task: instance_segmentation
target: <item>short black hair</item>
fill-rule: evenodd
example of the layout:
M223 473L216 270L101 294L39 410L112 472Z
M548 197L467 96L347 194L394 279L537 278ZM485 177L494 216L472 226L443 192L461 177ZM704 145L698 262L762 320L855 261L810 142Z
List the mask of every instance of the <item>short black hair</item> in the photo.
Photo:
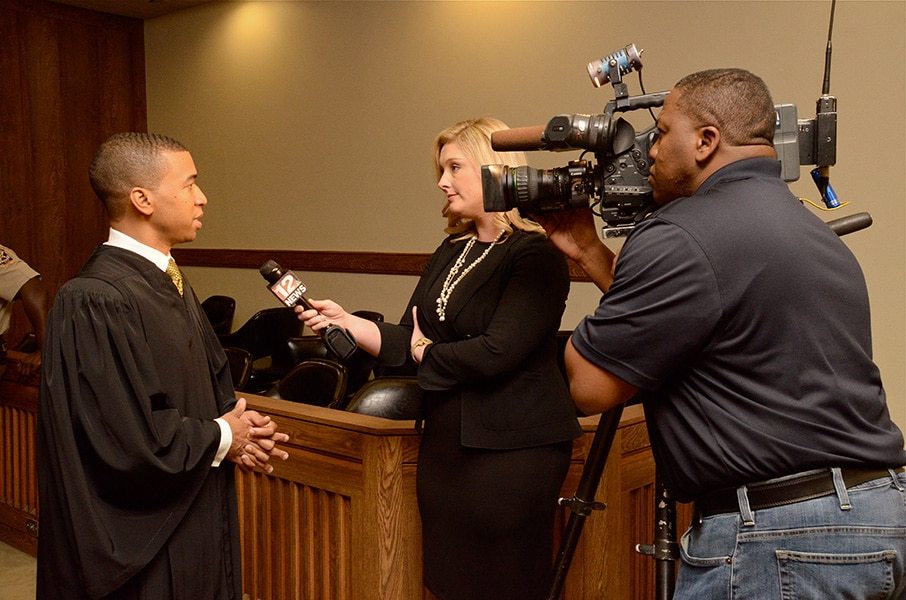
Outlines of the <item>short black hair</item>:
M756 145L773 145L776 115L770 92L762 79L748 71L736 68L725 68L701 71L683 77L674 87L682 92L676 103L688 116L701 125L710 125L719 128L723 140L733 146Z
M113 205L124 199L132 188L137 186L151 188L157 187L163 175L164 165L161 154L165 151L188 151L186 147L175 139L164 135L152 133L126 132L114 134L101 144L94 156L89 169L89 179L92 187L96 194L107 206L108 210L113 209Z

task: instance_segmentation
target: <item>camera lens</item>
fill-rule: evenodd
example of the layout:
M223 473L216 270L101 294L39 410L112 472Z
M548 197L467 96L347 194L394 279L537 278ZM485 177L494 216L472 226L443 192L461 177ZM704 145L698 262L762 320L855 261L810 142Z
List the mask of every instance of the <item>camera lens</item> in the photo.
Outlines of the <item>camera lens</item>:
M587 206L589 197L586 180L590 175L585 161L577 161L569 166L549 170L532 168L527 166L510 167L505 165L482 165L483 202L485 210L489 212L500 212L517 208L524 214L534 212L552 211L573 206Z

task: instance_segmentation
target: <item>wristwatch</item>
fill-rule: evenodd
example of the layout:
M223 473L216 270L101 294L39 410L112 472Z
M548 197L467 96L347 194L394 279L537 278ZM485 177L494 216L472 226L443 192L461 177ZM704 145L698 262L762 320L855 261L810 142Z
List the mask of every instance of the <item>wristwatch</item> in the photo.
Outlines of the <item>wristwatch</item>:
M412 344L410 348L410 353L414 361L418 363L420 361L416 358L415 353L416 349L420 347L427 346L433 343L433 341L425 337L421 337Z

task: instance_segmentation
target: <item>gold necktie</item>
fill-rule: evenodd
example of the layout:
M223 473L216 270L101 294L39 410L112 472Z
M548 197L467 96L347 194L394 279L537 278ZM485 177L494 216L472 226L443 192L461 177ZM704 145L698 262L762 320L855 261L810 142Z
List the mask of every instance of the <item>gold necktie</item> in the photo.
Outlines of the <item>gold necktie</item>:
M183 296L183 281L182 276L174 260L170 258L166 269L166 273L171 279L179 292L180 296Z

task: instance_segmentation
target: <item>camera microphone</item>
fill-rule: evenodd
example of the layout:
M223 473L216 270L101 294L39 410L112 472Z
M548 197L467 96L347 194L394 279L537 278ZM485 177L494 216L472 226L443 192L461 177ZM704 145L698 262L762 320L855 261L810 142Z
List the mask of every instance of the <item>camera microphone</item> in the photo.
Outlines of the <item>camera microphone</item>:
M494 131L491 135L491 144L493 149L497 151L524 151L541 150L546 148L546 144L543 138L545 127L540 125Z
M308 300L304 295L307 289L303 282L290 270L285 270L272 260L268 260L260 267L259 271L268 284L268 289L287 307L301 306L307 310L313 308ZM355 351L357 347L355 340L347 330L331 323L319 333L327 346L335 355L342 359L349 359Z

